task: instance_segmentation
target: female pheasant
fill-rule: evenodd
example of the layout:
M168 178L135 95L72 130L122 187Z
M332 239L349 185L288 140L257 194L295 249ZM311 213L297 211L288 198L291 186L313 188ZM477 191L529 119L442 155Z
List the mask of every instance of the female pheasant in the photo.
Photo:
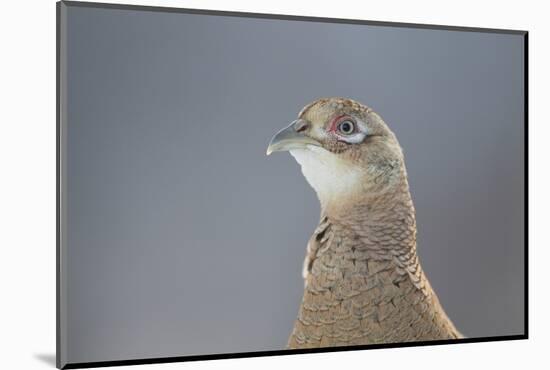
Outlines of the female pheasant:
M303 271L305 288L298 316L288 342L288 348L305 348L461 338L460 334L447 316L420 265L416 251L416 231L415 212L409 189L403 154L396 137L380 117L371 109L351 99L337 98L324 98L307 105L299 114L297 120L274 136L266 152L288 151L298 162L306 179L317 193L321 206L320 223L308 242Z

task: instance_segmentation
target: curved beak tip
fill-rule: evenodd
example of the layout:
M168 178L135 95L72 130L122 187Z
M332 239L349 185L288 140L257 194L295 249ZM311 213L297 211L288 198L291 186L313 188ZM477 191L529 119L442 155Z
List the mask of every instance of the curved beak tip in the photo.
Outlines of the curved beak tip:
M266 152L268 156L274 152L279 151L286 151L294 149L302 149L307 147L307 145L313 145L318 146L320 145L318 141L303 134L303 133L296 131L295 126L296 120L287 127L281 130L276 134L273 137L269 143Z

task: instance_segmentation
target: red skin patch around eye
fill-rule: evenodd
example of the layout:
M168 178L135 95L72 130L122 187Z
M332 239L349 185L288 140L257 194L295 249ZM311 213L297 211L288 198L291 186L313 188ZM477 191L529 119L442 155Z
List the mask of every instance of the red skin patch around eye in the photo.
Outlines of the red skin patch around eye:
M340 123L346 119L353 121L348 115L341 115L336 117L335 117L330 124L327 130L327 132L334 135L338 141L347 142L342 136L337 133L337 128Z

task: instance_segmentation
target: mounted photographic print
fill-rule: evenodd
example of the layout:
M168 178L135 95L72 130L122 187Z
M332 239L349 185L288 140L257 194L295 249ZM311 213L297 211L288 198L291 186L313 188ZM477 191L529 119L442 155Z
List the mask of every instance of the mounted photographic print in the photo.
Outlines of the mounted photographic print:
M57 3L58 39L58 160L57 367L68 368L441 344L527 338L526 152L527 148L527 32L199 10L73 2Z

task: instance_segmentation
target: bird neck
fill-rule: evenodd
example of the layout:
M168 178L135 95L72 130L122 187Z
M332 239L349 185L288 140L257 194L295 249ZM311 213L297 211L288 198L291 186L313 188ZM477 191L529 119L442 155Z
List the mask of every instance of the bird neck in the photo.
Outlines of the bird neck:
M344 199L327 202L321 202L321 215L351 230L363 239L376 241L379 237L384 236L387 240L389 231L398 229L409 230L416 233L415 211L409 189L406 172L403 168L391 181L360 188Z
M461 336L447 316L420 265L416 252L416 227L414 209L405 176L398 186L386 187L384 191L366 193L361 201L342 209L323 209L321 223L310 240L304 266L305 290L298 318L288 344L291 349L306 346L332 346L456 338Z

